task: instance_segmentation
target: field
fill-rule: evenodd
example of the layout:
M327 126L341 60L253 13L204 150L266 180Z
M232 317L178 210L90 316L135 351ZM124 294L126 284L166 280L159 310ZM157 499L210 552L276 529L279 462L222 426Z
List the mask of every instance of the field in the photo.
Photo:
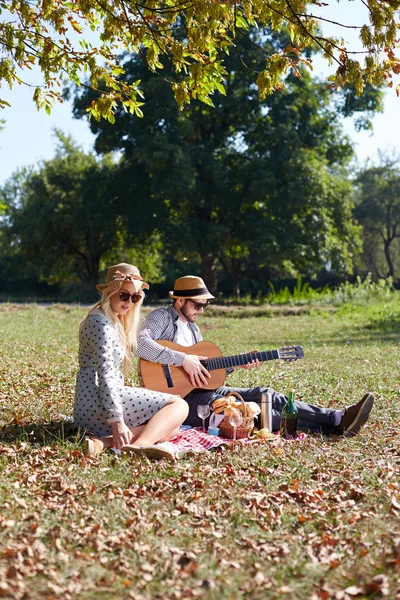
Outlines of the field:
M236 446L171 463L119 457L109 453L85 460L79 446L80 438L65 418L72 414L74 381L77 365L77 329L87 310L78 306L0 305L0 598L22 599L94 599L177 600L195 598L210 600L295 598L301 600L371 598L400 599L400 406L399 402L400 328L400 297L394 292L389 299L341 305L215 308L200 317L204 338L216 342L226 355L256 348L264 351L290 344L303 345L305 358L291 365L277 360L252 371L239 370L229 378L230 385L251 386L265 383L284 393L294 388L297 399L337 408L358 401L366 390L377 394L372 417L360 435L353 438L308 436L303 442L272 444L267 442L247 448Z

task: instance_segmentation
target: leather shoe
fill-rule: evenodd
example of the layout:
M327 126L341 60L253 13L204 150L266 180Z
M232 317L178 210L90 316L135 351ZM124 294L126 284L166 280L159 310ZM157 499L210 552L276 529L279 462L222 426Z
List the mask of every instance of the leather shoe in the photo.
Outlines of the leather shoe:
M102 441L98 439L89 437L85 437L82 443L82 450L85 457L86 457L101 453L104 449L104 445Z
M350 406L346 407L340 423L337 427L337 434L347 436L352 436L356 435L367 420L374 404L374 395L371 393L366 393L359 402Z

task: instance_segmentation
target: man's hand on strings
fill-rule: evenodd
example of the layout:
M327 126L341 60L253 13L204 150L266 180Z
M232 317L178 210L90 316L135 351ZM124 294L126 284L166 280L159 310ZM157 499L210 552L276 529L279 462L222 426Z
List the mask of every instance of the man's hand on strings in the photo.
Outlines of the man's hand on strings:
M192 385L199 388L203 387L208 384L208 379L212 377L210 374L201 362L202 360L206 360L208 357L187 354L182 365L184 369L188 374Z
M238 366L233 368L237 369L236 368L248 369L255 368L259 367L261 363L258 359L253 360L243 365ZM259 353L259 349L257 349L247 352L241 353L241 355L255 354Z

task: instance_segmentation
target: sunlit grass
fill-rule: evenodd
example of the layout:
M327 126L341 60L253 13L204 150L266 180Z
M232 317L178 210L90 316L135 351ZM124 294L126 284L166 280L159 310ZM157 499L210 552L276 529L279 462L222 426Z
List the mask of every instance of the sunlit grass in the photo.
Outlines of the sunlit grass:
M288 316L254 316L253 308L240 307L240 318L235 318L236 308L212 309L200 317L204 337L218 344L226 355L252 349L273 349L290 344L303 345L305 358L291 365L274 360L256 370L238 371L228 379L232 385L248 386L268 384L285 393L294 388L297 397L318 404L339 407L358 400L367 389L376 393L376 403L369 424L359 436L350 439L309 436L303 442L222 449L172 464L135 458L121 459L109 453L85 460L79 448L79 437L63 418L72 414L74 383L77 366L77 331L87 309L77 306L0 306L0 598L134 598L138 600L196 598L212 599L293 597L297 599L382 596L396 598L398 587L400 512L399 374L400 352L400 304L395 293L388 300L367 304L311 307Z

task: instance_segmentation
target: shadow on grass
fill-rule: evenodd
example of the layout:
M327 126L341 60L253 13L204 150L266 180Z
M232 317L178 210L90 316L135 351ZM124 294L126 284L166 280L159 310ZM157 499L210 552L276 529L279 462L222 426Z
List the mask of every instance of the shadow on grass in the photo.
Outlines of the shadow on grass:
M391 315L384 317L380 319L374 319L366 328L368 329L381 331L386 332L390 332L394 334L400 335L400 313L396 315Z
M211 317L219 317L237 319L260 317L274 318L273 317L309 315L312 310L318 310L314 307L310 307L309 305L273 305L251 306L250 305L238 306L211 305L211 306L207 308L207 315ZM325 307L320 309L323 312L332 312L332 308Z
M380 320L375 320L367 324L358 325L356 324L351 328L345 327L342 331L339 329L332 333L332 337L328 334L326 338L317 341L314 345L322 345L326 344L339 345L345 345L349 343L355 343L368 345L378 343L399 344L400 340L400 320L393 318L385 318Z
M365 345L367 346L374 345L378 342L384 344L398 345L400 341L400 334L389 334L383 335L378 332L373 335L369 334L367 335L360 332L353 332L349 331L341 336L337 334L333 337L326 337L328 338L312 342L312 346L325 346L326 344L334 346L345 346L351 344ZM306 347L307 343L306 341L301 341L304 348Z
M43 446L50 446L59 443L69 442L79 444L85 434L84 431L76 429L73 424L65 420L56 420L45 423L27 423L19 424L13 423L0 427L0 443L28 442L32 445Z

